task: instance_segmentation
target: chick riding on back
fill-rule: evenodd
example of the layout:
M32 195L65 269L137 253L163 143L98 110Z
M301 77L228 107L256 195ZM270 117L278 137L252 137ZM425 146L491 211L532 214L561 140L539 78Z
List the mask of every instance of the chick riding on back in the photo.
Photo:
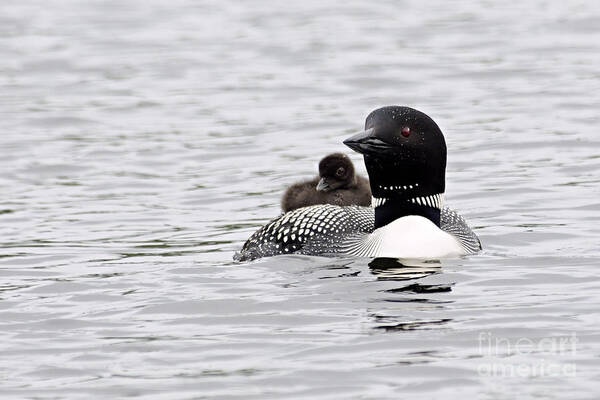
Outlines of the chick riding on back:
M373 196L372 207L321 205L301 208L282 215L256 231L246 242L236 259L245 260L290 253L327 256L387 257L408 259L438 259L476 253L481 249L480 241L460 215L444 206L446 155L445 139L437 124L427 115L410 107L390 106L375 110L367 117L364 131L344 141L346 145L363 155Z
M319 164L319 176L311 180L295 183L287 189L282 198L281 205L284 212L290 211L300 208L320 204L330 204L342 206L353 205L369 206L371 201L371 194L368 179L355 174L355 169L349 157L341 153L333 153L323 158Z

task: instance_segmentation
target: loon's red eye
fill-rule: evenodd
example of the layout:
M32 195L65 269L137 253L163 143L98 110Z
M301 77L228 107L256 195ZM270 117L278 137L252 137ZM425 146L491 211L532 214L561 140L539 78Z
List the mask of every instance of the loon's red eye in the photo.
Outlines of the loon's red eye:
M410 135L410 128L408 127L404 127L403 129L402 127L401 134L405 137L411 136Z

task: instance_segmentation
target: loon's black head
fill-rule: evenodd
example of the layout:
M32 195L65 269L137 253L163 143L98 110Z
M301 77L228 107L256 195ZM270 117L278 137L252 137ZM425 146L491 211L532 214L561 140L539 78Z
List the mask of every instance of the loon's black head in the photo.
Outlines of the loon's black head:
M399 213L424 215L439 225L439 212L445 187L446 146L443 134L437 125L429 116L413 108L398 106L388 106L372 111L367 118L364 131L344 141L346 145L358 152L363 154L365 163L369 176L371 189L376 206L386 203L393 203L395 211L385 213L385 217L377 219L376 212L376 225L382 225L400 216ZM380 216L384 215L381 211Z
M340 153L333 153L323 158L319 164L319 170L320 180L316 188L319 191L329 191L348 187L356 183L355 171L352 162L347 155Z

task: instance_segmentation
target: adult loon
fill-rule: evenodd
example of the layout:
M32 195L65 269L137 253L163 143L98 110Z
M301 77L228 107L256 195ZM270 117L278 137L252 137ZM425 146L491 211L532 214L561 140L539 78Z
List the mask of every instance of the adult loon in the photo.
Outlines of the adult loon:
M311 180L295 183L287 189L282 198L282 211L287 212L299 208L319 204L330 204L343 206L354 205L368 206L371 202L371 193L368 180L355 174L354 166L349 157L341 153L333 153L323 158L319 163L319 176Z
M301 208L284 214L262 227L249 238L235 258L241 261L276 255L293 253L310 255L335 256L385 257L407 259L438 259L476 253L481 249L480 241L459 214L444 207L446 155L446 146L443 134L435 122L425 114L409 107L389 106L372 111L367 117L364 131L344 141L346 145L363 155L369 178L373 197L371 207L320 205Z

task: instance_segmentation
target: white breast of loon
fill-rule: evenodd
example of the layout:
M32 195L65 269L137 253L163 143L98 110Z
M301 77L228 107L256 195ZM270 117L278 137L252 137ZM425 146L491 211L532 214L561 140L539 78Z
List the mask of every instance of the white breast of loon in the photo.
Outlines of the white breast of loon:
M423 259L435 259L460 256L466 254L466 250L456 238L442 230L427 218L414 215L409 215L395 220L389 224L379 228L357 240L347 248L349 254L362 257L377 257Z

